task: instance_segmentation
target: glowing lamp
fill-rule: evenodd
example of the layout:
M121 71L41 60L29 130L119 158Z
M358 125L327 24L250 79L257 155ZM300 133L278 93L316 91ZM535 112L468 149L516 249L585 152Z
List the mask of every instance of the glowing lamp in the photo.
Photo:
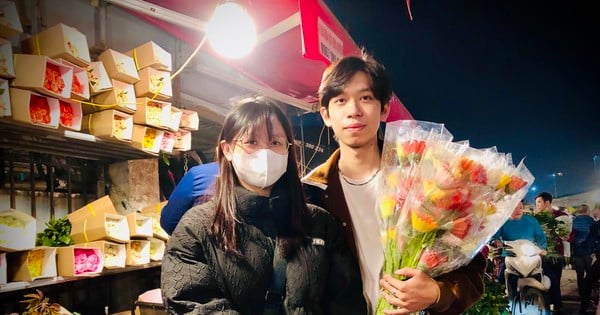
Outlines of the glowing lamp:
M242 6L235 2L228 1L219 5L216 9L211 19L206 26L206 34L211 45L216 52L226 57L235 59L244 57L250 53L254 47L257 41L256 30L253 20Z

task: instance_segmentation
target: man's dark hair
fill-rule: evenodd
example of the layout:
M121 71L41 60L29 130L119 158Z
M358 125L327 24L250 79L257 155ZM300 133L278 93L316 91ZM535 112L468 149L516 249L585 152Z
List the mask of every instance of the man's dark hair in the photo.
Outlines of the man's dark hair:
M549 201L551 203L553 199L553 198L551 194L547 192L542 192L536 196L535 199L541 197L543 201Z
M327 108L331 99L339 95L343 92L345 86L357 72L362 71L370 78L370 87L376 99L381 102L381 111L390 100L392 95L392 90L391 83L384 67L364 51L361 56L348 56L341 59L332 64L324 71L318 92L319 96L320 106Z

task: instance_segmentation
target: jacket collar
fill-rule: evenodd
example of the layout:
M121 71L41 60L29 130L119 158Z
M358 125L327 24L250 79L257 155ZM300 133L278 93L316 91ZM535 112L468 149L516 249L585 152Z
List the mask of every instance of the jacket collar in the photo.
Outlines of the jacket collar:
M237 215L240 220L245 223L257 227L265 234L271 237L275 237L281 231L289 226L290 222L291 212L289 198L289 193L286 188L286 180L279 180L272 189L270 196L261 196L254 192L250 191L239 185L235 187L236 197L236 205Z
M328 186L328 179L331 173L335 174L338 173L338 164L340 156L340 150L338 147L325 162L310 172L306 176L301 179L303 183L321 188L322 190L326 190Z

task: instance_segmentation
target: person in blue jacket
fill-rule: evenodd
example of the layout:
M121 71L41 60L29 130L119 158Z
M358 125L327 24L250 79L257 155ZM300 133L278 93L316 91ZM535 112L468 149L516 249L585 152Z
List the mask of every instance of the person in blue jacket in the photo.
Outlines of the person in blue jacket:
M211 163L201 164L193 167L188 170L169 197L168 202L162 210L160 220L161 227L170 235L174 230L184 213L195 205L203 203L212 197L213 186L218 170L218 165L215 161Z
M537 219L530 215L524 215L523 208L523 200L515 208L511 216L496 233L492 238L492 242L498 247L501 247L503 241L512 241L522 239L530 240L544 251L540 254L543 256L547 254L547 239ZM549 266L542 262L542 267L544 274L548 276L551 282L551 286L549 291L552 302L554 305L554 314L561 314L562 302L560 287L560 282ZM513 297L516 293L517 278L511 277L508 285ZM500 282L504 276L505 265L502 263L500 274Z

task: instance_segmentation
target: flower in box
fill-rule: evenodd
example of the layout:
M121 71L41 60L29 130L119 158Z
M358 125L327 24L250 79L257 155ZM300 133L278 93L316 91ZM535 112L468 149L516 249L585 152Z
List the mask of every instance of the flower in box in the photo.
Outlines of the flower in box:
M56 248L50 247L36 247L35 249L11 253L7 254L9 281L32 281L39 278L55 277L57 275L56 256Z
M152 222L151 218L142 214L135 212L133 212L126 215L129 227L130 235L131 238L136 238L134 237L143 238L152 237L153 233L152 228Z
M0 3L0 37L8 38L22 33L23 31L18 12L15 3L11 1L4 1Z
M148 98L136 98L138 106L136 111L133 115L133 119L134 123L139 124L151 126L161 128L167 128L170 120L171 107L171 103L156 100L152 100Z
M0 78L0 117L8 116L12 116L11 107L8 81Z
M104 249L105 268L114 268L125 267L126 255L126 244L120 244L109 242L105 242Z
M71 67L73 70L73 78L71 88L71 98L79 100L86 100L90 98L90 90L88 74L86 70L71 63L66 60L62 59L57 59L58 62L64 65Z
M162 208L166 205L167 201L163 201L163 202L153 205L142 208L141 213L152 218L152 222L153 236L156 238L163 240L168 240L169 236L160 225L160 217Z
M92 110L104 110L113 108L128 113L134 113L137 109L137 105L133 85L115 80L112 80L112 90L95 95L92 100L94 104Z
M110 78L130 84L133 84L139 81L139 77L135 65L133 58L112 49L108 49L102 53L98 56L98 60L103 63Z
M16 77L12 82L12 86L22 88L34 90L43 94L55 97L68 99L71 95L71 89L73 77L73 68L57 62L45 56L39 55L34 55L14 54L14 64Z
M102 262L103 258L96 249L80 248L74 248L75 270L75 274L77 275L85 273L95 272L99 272L102 268Z
M182 110L173 106L171 106L171 113L169 122L167 128L171 131L178 131L179 129L180 122L183 114Z
M198 130L199 120L198 115L196 111L186 110L182 110L182 115L180 121L180 127L187 130L194 131Z
M104 266L104 257L100 248L89 246L85 244L83 245L77 245L57 248L58 260L58 274L62 276L70 276L87 275L101 272Z
M58 128L60 114L59 101L54 98L48 97L26 90L10 88L10 99L12 115L13 119L20 121L27 122L36 125L52 128Z
M373 232L381 236L384 252L383 274L391 274L398 269L406 267L421 269L433 278L468 264L492 236L509 217L515 206L524 196L534 179L522 163L517 166L513 165L509 155L499 153L493 149L477 149L469 147L467 142L453 143L451 135L442 125L416 121L399 121L387 124L381 169L382 173L381 191L376 212L381 230ZM377 307L377 315L391 308L384 297L380 297ZM509 181L514 184L508 189Z
M82 112L81 103L72 101L67 101L59 100L60 110L60 120L59 122L61 126L69 129L78 131L81 129L82 119Z
M14 65L13 64L12 43L9 41L0 38L0 77L11 79L15 77Z
M91 63L86 36L75 28L61 23L58 23L25 40L23 44L24 51L30 53L40 55L45 55L51 58L61 58L66 60L81 67L86 67Z
M173 149L173 147L175 143L175 136L172 132L168 132L166 130L163 134L162 143L161 141L160 151L166 153L171 153Z
M186 151L190 150L191 144L191 132L183 130L178 130L180 131L175 132L175 139L174 148L182 151Z
M113 138L122 141L131 141L133 132L133 121L131 115L115 110L110 109L89 114L83 117L82 129L87 130L89 133L98 137L111 139Z
M110 79L102 62L101 61L97 61L91 63L86 69L86 73L88 78L90 90L90 95L95 95L112 90L112 83Z
M77 244L100 240L110 240L122 243L129 241L129 229L127 220L123 215L104 213L95 216L91 216L72 223L71 236L76 245Z
M157 70L149 67L140 70L139 72L140 80L134 84L136 97L147 97L152 99L167 100L171 99L172 95L172 90L170 73L168 72Z
M165 241L155 238L149 238L150 244L150 253L149 251L150 260L155 261L161 261L164 254L165 246Z
M125 54L133 58L135 63L138 70L148 67L151 67L158 70L171 71L172 67L171 54L161 47L152 41L149 41L131 50L126 52Z
M0 211L0 251L19 251L31 249L35 247L36 220L31 216L23 212L12 209Z
M139 265L146 264L150 262L150 242L146 240L131 240L127 245L127 254L126 265Z
M149 127L140 125L134 124L133 128L132 143L133 146L144 151L155 153L159 153L162 142L164 131Z

